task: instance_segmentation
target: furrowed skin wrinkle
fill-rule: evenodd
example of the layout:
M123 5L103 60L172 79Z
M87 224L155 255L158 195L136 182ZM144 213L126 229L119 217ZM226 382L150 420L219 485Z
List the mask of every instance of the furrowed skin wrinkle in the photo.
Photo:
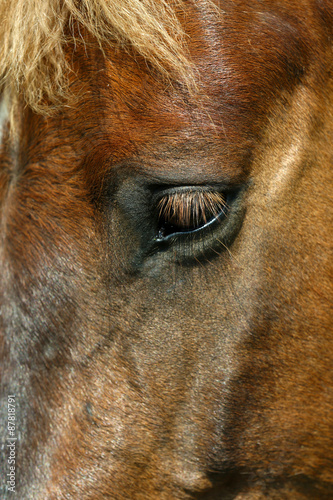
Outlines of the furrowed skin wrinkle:
M0 65L3 127L0 147L1 405L1 471L7 471L8 394L16 394L16 435L15 492L19 499L209 500L326 499L333 498L332 386L332 139L333 125L332 40L333 8L329 0L287 0L155 1L151 0L72 2L35 1L33 7L20 0L0 2ZM0 498L12 497L3 474Z

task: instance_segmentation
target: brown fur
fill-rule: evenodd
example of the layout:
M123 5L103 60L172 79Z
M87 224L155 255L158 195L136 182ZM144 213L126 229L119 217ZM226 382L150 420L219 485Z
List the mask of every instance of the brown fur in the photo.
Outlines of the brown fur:
M35 104L24 106L25 88L16 87L20 96L15 119L18 135L12 139L5 125L0 154L1 397L0 420L2 443L7 439L7 395L16 393L16 497L25 500L81 499L186 500L328 499L333 497L332 376L332 160L333 156L332 3L325 0L226 0L214 3L188 0L174 11L184 34L185 52L193 65L197 89L192 98L188 87L176 76L171 85L134 45L106 43L88 26L82 31L86 44L68 39L63 53L71 70L67 75L70 93L81 98L47 116L36 112ZM165 219L176 217L178 225L198 224L225 204L229 207L224 218L208 230L158 240L161 208ZM0 471L7 471L7 451L2 449ZM1 498L11 498L1 475ZM158 60L169 70L172 62L161 56ZM64 22L62 30L68 38L72 28ZM18 65L25 72L22 51ZM7 9L13 14L16 9L6 2ZM171 18L159 11L167 24Z

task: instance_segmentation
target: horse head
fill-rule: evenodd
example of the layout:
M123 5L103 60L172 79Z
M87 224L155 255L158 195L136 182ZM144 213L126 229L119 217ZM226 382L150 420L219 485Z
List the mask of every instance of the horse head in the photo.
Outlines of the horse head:
M313 0L129 1L61 2L57 7L50 1L1 0L0 11L2 20L0 73L2 77L0 173L1 230L0 235L2 363L3 499L15 491L24 499L197 499L329 498L333 495L332 380L333 345L331 308L332 274L332 141L333 119L332 42L333 10L329 0Z

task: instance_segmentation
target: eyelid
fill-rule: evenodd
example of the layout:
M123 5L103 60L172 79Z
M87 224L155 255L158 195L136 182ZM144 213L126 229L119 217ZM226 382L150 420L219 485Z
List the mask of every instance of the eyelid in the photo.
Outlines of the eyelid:
M189 234L195 234L200 232L213 225L220 219L224 218L226 214L225 211L222 210L217 216L211 219L205 224L195 229L184 231L179 231L169 234L165 236L159 233L159 234L155 239L154 241L158 243L161 242L165 242L169 240L170 240L176 236L179 236Z
M183 191L167 194L161 198L158 204L159 216L163 215L166 220L177 225L183 225L184 227L188 227L194 224L199 224L201 219L205 224L208 220L207 217L217 216L226 205L225 198L223 194L213 191L190 190L188 191Z
M155 241L165 241L173 236L189 233L196 233L209 226L221 217L226 215L228 208L225 195L218 191L212 189L202 188L184 188L180 190L166 192L158 201L157 206L160 227L159 234Z

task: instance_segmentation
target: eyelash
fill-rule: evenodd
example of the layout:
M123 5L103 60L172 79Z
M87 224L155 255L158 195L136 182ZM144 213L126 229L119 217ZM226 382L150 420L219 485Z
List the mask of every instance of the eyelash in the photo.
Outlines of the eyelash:
M223 214L225 215L228 209L225 197L222 193L216 191L202 190L194 189L196 190L185 190L165 194L159 201L157 205L158 216L159 238L163 239L165 237L179 233L190 233L198 231Z

